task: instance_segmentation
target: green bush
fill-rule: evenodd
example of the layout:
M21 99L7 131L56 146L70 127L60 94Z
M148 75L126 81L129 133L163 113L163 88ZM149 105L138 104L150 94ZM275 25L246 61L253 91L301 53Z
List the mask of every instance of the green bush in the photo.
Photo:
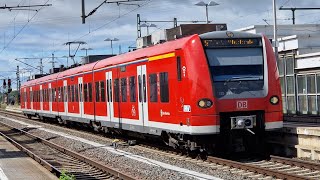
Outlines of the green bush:
M60 178L59 176L59 180L75 180L77 179L73 176L75 175L72 175L68 174L64 169L61 173Z

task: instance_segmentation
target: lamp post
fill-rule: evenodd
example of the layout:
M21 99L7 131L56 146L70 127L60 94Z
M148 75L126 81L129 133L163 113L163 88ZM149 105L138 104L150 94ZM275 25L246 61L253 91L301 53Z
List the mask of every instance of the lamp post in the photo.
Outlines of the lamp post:
M273 0L273 12L274 24L273 28L274 26L274 50L276 58L277 61L278 59L278 35L277 30L278 32L277 25L277 20L276 9L277 11L276 6L276 0Z
M154 24L150 24L144 23L145 24L141 24L140 27L146 27L147 29L147 35L149 35L149 27L158 27Z
M87 54L88 50L94 50L91 48L83 48L80 50L84 50L86 52L86 56L88 56L88 52Z
M112 54L113 56L113 43L111 42L115 41L119 41L120 40L116 38L110 39L112 38L108 38L103 41L110 41L111 43Z
M206 21L208 25L209 23L208 10L208 6L215 6L219 5L219 4L213 1L208 2L210 3L205 3L202 1L199 2L194 5L201 6L205 6L206 8Z

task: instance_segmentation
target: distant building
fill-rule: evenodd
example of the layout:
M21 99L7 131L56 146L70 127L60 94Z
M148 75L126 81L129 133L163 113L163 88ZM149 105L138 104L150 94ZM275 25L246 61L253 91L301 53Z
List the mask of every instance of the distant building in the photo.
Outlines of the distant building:
M159 30L155 32L150 35L143 37L137 39L136 44L138 49L159 44L164 42L173 40L179 38L195 34L202 34L207 32L216 31L223 31L227 30L227 25L225 24L181 24L181 25L170 29L160 30Z
M82 60L82 65L91 63L99 61L105 59L115 56L116 55L88 55L90 56L83 57Z
M282 90L284 113L288 114L311 115L320 115L320 24L309 24L304 25L278 25L279 55L278 64ZM271 39L273 38L273 26L269 25L256 25L239 29L236 31L240 31L254 33L263 33Z

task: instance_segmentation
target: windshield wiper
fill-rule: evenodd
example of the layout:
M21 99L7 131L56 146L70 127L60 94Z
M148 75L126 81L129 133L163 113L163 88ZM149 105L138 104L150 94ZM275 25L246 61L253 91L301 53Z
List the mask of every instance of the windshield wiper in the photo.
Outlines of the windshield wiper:
M264 79L258 76L240 76L238 77L232 77L226 80L225 82L228 82L236 80L238 81L239 80L260 80Z

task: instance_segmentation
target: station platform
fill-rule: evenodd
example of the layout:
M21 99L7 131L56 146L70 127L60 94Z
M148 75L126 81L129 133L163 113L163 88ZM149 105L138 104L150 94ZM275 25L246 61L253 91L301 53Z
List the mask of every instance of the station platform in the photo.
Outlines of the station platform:
M280 130L269 132L267 140L271 148L271 153L277 155L289 156L290 157L306 158L314 160L320 160L320 124L316 123L312 123L290 122L284 122L284 128Z
M6 106L5 110L10 112L21 113L22 113L22 111L20 107L21 106L13 106L10 105Z
M35 180L39 179L44 180L57 180L58 178L52 174L46 169L31 158L28 156L23 152L22 152L4 138L4 137L0 136L0 180Z

